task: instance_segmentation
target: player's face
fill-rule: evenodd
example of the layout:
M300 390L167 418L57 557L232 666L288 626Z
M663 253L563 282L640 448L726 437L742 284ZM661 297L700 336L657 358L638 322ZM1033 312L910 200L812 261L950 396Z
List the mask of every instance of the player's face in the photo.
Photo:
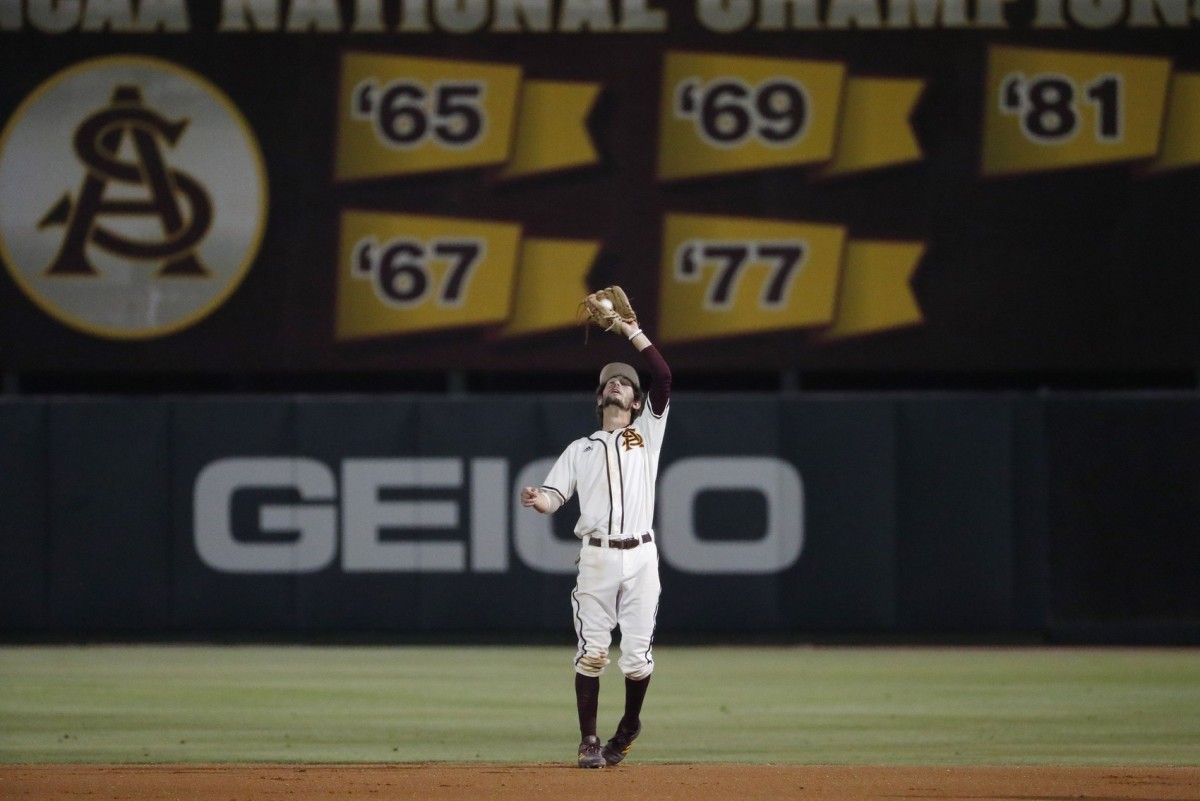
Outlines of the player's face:
M630 411L633 407L635 395L632 382L623 376L616 376L608 381L602 390L600 404L605 407L614 405L623 410Z

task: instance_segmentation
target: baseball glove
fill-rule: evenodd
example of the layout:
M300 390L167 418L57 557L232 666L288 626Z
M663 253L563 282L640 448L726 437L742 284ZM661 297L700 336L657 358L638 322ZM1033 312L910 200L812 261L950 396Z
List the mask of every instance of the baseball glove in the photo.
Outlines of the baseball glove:
M620 286L613 285L590 294L581 302L581 306L592 323L606 331L610 331L620 322L624 322L636 329L640 327L635 313L626 294Z

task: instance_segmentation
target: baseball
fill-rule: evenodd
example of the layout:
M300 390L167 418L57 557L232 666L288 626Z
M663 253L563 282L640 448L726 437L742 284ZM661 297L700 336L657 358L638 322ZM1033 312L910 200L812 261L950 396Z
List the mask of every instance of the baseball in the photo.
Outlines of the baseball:
M599 304L606 310L612 311L613 305L612 301L607 298L603 298L599 300Z

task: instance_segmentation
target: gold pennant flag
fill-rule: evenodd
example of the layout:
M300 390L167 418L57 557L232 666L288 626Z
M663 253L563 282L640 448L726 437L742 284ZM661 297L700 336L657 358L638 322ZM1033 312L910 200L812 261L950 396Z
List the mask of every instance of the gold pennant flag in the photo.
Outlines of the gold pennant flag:
M714 54L674 52L665 56L659 114L658 179L669 180L801 165L824 165L823 175L836 176L918 160L923 156L908 120L925 85L921 80L849 77L842 63L791 59L744 57Z
M599 160L586 128L586 118L599 91L598 84L522 80L522 68L504 64L348 52L342 60L335 160L335 179L355 180L460 169L502 166L501 177L508 178L577 167Z
M499 178L510 179L548 172L565 170L597 163L599 159L586 127L588 116L600 92L600 84L541 81L529 80L522 84L515 140L512 153L498 174Z
M1158 154L1171 67L1169 59L1163 58L996 46L989 48L985 100L982 170L985 175L1004 175L1146 159Z
M833 159L819 171L819 175L830 177L917 161L922 158L922 151L910 124L910 117L924 87L924 80L851 77L847 82L844 102Z
M1200 73L1175 73L1171 79L1168 104L1160 153L1146 168L1153 173L1200 165Z
M797 329L822 330L831 338L873 332L919 323L922 317L908 282L925 248L920 243L864 242L849 240L843 225L683 214L670 214L665 221L660 283L659 338L666 342L694 341Z
M853 240L848 244L834 322L829 326L816 332L817 341L828 341L921 324L923 317L910 284L926 248L923 243Z
M459 328L502 324L509 318L521 235L520 225L488 221L349 210L342 215L337 280L335 335L340 341Z
M578 309L571 304L570 299L585 297L589 292L586 278L600 250L601 244L596 241L529 238L522 243L512 315L498 333L501 337L514 337L542 333L579 325Z

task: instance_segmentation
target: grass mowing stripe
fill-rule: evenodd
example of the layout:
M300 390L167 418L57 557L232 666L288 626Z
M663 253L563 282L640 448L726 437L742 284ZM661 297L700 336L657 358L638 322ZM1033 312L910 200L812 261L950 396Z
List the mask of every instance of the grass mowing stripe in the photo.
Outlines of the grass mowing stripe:
M34 646L0 648L0 762L398 762L459 761L534 763L571 761L576 738L570 647ZM645 731L634 750L637 761L829 764L1153 764L1200 765L1200 651L1192 649L1020 649L753 647L661 647L644 714ZM621 714L622 677L613 669L602 680L600 727L605 738Z

